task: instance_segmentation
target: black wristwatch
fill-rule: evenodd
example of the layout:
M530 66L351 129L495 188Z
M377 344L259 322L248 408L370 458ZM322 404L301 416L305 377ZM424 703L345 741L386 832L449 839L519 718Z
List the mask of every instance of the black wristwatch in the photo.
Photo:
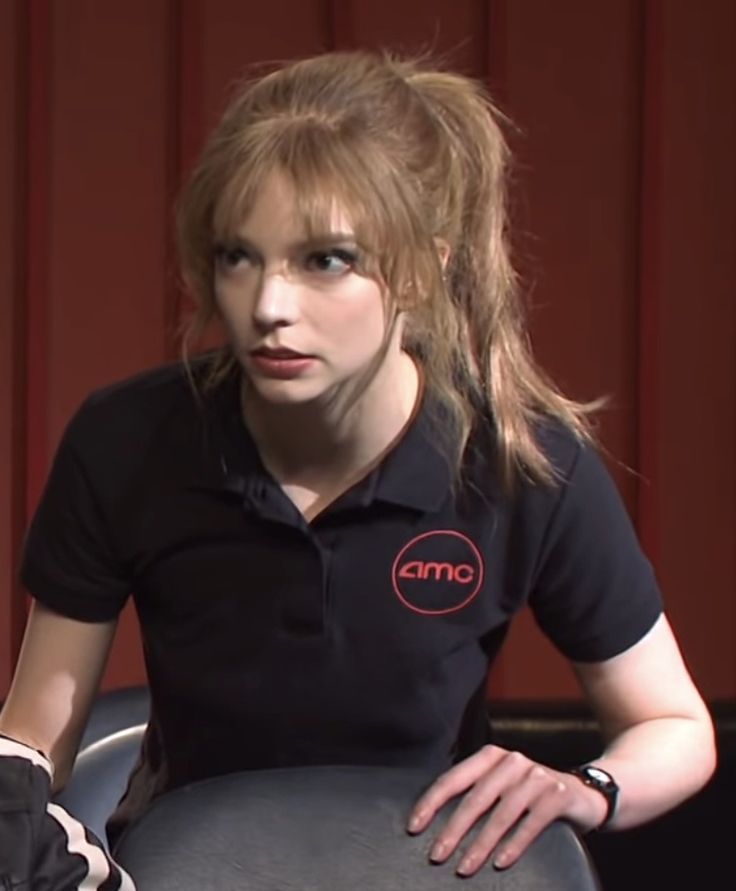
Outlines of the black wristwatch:
M613 818L618 800L619 788L612 776L606 771L594 765L589 764L571 769L569 773L577 777L586 785L601 793L605 798L607 805L607 813L602 823L595 829L600 830L605 828Z

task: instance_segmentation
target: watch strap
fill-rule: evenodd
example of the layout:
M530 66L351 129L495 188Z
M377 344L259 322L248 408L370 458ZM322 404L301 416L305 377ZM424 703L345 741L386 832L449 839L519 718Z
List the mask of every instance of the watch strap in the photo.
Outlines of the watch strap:
M614 816L618 799L619 788L611 774L596 765L587 764L570 769L568 772L578 778L588 787L596 790L605 798L607 806L606 814L601 824L595 827L596 832L606 828Z

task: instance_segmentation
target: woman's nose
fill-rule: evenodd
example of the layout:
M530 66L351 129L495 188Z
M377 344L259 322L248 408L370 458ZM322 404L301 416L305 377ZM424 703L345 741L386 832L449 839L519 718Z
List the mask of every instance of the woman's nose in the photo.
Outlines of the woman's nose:
M256 295L253 310L254 321L261 327L278 327L293 324L298 317L298 289L295 283L289 281L283 272L262 274Z

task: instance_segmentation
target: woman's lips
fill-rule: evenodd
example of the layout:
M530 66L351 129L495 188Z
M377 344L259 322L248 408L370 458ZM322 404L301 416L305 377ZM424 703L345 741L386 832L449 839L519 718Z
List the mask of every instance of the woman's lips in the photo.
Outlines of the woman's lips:
M299 377L306 372L316 359L312 356L285 349L273 349L263 348L252 351L250 355L252 366L263 376L285 380Z

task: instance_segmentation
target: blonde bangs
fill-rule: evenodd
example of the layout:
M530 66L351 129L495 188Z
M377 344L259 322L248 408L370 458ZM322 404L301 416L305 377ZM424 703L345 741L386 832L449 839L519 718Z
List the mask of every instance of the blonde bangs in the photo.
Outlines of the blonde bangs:
M359 150L350 138L315 120L276 118L254 124L247 130L247 141L236 154L212 212L211 228L212 246L235 238L247 217L265 179L275 171L286 176L293 186L299 214L307 237L317 239L335 232L335 211L346 217L361 253L361 272L381 280L395 296L417 277L412 268L417 251L432 244L427 232L417 232L402 197L400 179L386 162L385 154L379 150L374 151L361 138Z

